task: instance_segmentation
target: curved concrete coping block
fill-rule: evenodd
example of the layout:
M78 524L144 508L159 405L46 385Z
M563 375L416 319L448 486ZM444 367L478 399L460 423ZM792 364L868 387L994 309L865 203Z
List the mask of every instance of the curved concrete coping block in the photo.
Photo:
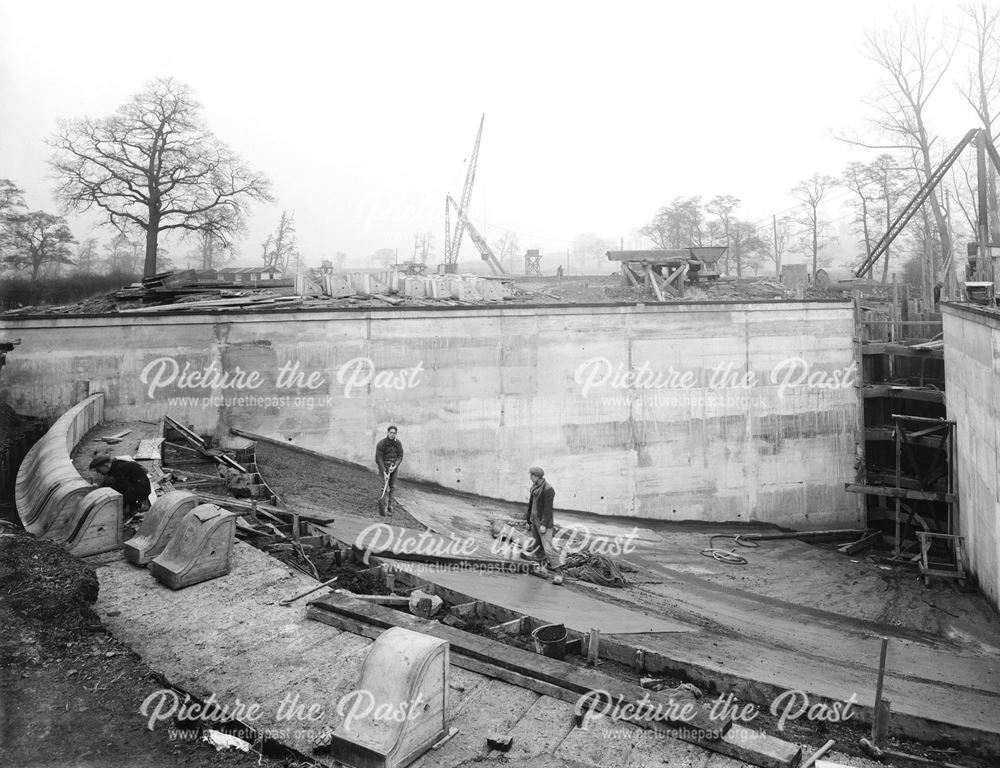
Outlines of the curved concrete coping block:
M98 554L120 548L122 544L121 536L123 521L123 498L121 494L109 488L99 488L89 492L83 499L81 505L76 509L75 524L68 538L63 544L71 554L80 557Z
M393 627L381 634L369 651L362 668L360 681L356 690L347 694L338 707L344 714L344 720L332 734L331 752L339 762L358 768L394 768L408 765L446 735L449 664L449 646L447 641L399 627Z
M156 500L146 514L135 535L124 543L124 555L127 560L138 565L146 565L161 553L166 547L186 514L199 505L198 498L195 494L185 491L171 491Z
M162 552L149 563L149 572L162 583L173 589L179 589L227 574L230 569L231 554L235 538L235 523L237 515L213 504L203 504L195 507L185 514L175 533Z
M31 532L42 538L50 539L62 545L70 538L77 524L78 513L87 495L95 489L92 485L77 475L73 477L62 477L48 486L40 508L39 521L44 527Z
M66 543L80 527L81 521L88 517L83 508L84 498L93 487L76 472L70 453L85 434L103 420L104 408L104 395L100 393L86 398L62 415L27 453L18 472L15 488L15 501L21 521L29 533Z

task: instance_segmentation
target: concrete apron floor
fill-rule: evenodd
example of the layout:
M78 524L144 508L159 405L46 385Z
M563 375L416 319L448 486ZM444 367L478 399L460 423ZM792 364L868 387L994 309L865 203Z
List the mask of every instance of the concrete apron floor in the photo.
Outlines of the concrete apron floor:
M898 618L887 624L867 617L892 615L891 601L900 599L877 567L862 559L794 541L766 541L756 549L736 547L750 562L747 566L726 565L699 554L719 527L640 522L642 527L629 520L556 512L557 525L584 525L595 534L612 537L632 534L636 549L624 558L641 569L628 589L603 588L584 582L573 582L565 595L569 601L576 590L699 626L699 632L619 636L623 642L651 650L700 671L765 683L771 690L800 691L844 702L854 695L861 706L873 706L881 636L890 638L884 696L891 701L895 724L909 735L937 739L936 728L924 728L924 720L940 723L961 742L971 740L1000 755L1000 650L994 644L1000 636L1000 623L981 597L927 591L918 583L905 586L911 593L948 606L949 617L924 605L929 627L906 626ZM488 527L493 518L523 518L524 506L408 485L399 488L398 499L411 514L441 533L475 537L488 552L492 541ZM850 601L832 599L829 611L817 606L815 595L840 589L851 594ZM813 597L801 602L769 596L768 591L782 595L781 579L795 583L783 591L791 598L804 593ZM761 584L754 571L775 571L770 584ZM741 576L765 595L741 588ZM717 538L713 546L728 548L733 542ZM467 580L461 592L474 595L471 581Z
M160 584L145 569L128 564L118 552L91 558L101 583L97 610L108 629L172 684L200 698L230 708L258 706L243 722L310 757L312 742L321 732L338 724L337 704L341 697L355 689L370 640L305 618L307 598L283 608L277 602L316 586L315 582L247 544L235 543L230 574L174 592ZM573 705L452 666L450 672L450 725L460 732L438 750L427 752L412 765L416 768L454 766L481 756L487 732L512 733L515 743L504 759L516 762L549 754L561 765L641 768L667 764L685 768L740 768L746 764L631 725L601 719L582 729L573 727ZM157 710L166 716L172 700L153 699L143 718ZM859 767L871 764L856 758L837 758ZM155 728L173 727L169 716L154 723ZM330 764L334 760L319 754L317 761Z

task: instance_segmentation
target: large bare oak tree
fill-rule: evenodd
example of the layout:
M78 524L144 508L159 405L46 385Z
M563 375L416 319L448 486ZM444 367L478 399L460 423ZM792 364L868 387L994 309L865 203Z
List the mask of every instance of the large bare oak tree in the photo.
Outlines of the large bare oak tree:
M145 233L144 275L149 276L157 272L157 246L160 233L171 230L203 231L207 221L241 221L247 205L254 200L270 201L268 179L255 172L203 125L199 105L188 86L167 77L151 82L110 117L61 121L57 134L48 142L54 151L50 161L59 182L55 192L66 211L98 211L121 233L138 228ZM228 209L229 217L208 217L208 213Z

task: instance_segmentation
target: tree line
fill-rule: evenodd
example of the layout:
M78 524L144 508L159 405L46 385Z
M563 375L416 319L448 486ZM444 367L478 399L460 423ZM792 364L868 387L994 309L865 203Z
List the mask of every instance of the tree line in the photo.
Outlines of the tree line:
M106 118L63 120L48 142L60 213L29 209L15 181L0 178L0 257L3 265L35 279L46 270L107 271L125 269L151 275L175 261L210 269L234 258L234 244L244 236L251 205L274 202L268 178L252 168L206 127L191 88L171 78L156 79ZM870 161L851 163L836 176L814 173L789 189L798 206L760 221L742 217L743 201L729 194L676 196L636 230L654 248L727 245L723 269L738 276L779 270L786 254L802 255L814 271L828 260L834 238L824 212L835 199L848 201L857 253L867 254L900 210L929 177L954 142L934 130L932 112L948 89L956 86L991 143L1000 92L1000 10L991 6L965 6L958 11L914 8L898 15L892 24L869 30L862 51L882 73L865 103L864 125L856 131L839 131L837 139L878 152ZM877 269L882 281L908 261L929 294L934 284L954 272L955 242L977 228L975 163L965 160L957 164L942 187L935 190ZM282 211L275 230L261 245L261 263L284 270L300 264L293 211ZM574 242L567 257L604 272L603 251L614 249L614 241L585 233ZM74 237L64 217L72 213L95 215L116 234L106 243ZM493 246L504 267L516 272L524 256L516 232L505 232ZM416 234L411 260L428 263L434 252L432 236ZM189 250L175 258L163 248L162 237L178 233ZM383 248L371 255L377 263L389 264L399 258L398 250ZM990 167L988 197L992 212L997 208L996 171ZM988 224L992 242L1000 242L1000 225L995 214Z
M824 252L834 241L823 213L832 199L845 198L851 221L858 267L908 203L925 184L957 141L933 130L932 110L943 103L949 86L956 89L991 144L1000 96L1000 8L984 5L966 5L951 17L950 10L913 8L896 16L892 24L867 31L862 53L879 68L880 78L864 100L863 126L857 130L836 132L836 139L879 152L871 161L850 163L836 176L815 173L795 185L789 192L799 203L792 214L748 222L737 216L741 201L730 195L719 195L705 202L699 197L678 197L660 209L637 231L657 249L719 244L729 246L723 269L739 276L748 270L756 275L765 265L779 271L784 253L803 256L813 273L829 259ZM935 189L870 275L885 282L894 270L921 287L928 304L936 285L958 280L956 241L974 240L978 224L976 163L968 152ZM1000 244L996 170L990 163L987 176L990 242Z

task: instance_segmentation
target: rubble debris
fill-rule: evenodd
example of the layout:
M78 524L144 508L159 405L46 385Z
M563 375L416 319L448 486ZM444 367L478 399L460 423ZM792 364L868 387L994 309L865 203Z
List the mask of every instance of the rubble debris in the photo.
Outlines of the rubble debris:
M252 746L246 741L235 736L211 729L206 729L203 734L203 740L215 747L216 751L235 749L244 752L249 752Z
M428 619L439 612L443 604L443 600L438 596L429 594L418 589L413 591L408 599L409 608L411 613L422 618Z
M513 737L509 735L489 734L486 739L486 742L488 749L505 753L509 751L513 743Z

